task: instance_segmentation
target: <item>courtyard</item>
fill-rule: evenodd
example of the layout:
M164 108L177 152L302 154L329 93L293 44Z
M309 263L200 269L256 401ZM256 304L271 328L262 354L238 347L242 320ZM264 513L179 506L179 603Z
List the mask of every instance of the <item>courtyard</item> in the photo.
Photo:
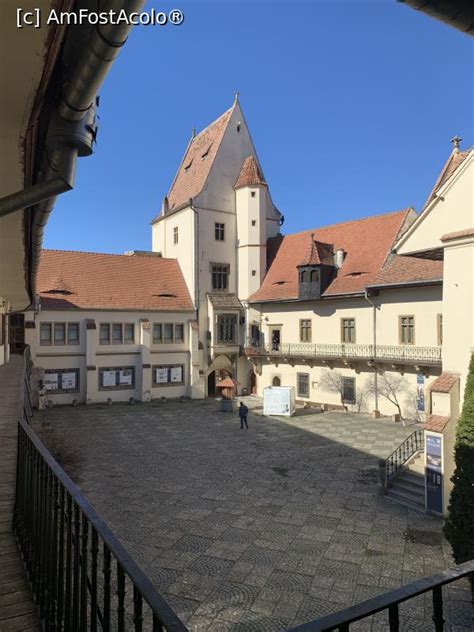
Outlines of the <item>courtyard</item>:
M378 458L385 458L417 427L362 415L333 412L301 415L290 419L264 418L256 409L249 414L249 431L240 429L237 414L221 413L216 400L197 401L156 401L149 404L101 406L56 407L35 415L35 427L53 427L57 436L67 437L70 458L64 467L191 631L279 631L333 612L452 565L450 547L442 536L442 520L396 505L380 495L377 466ZM449 630L463 632L473 628L468 589L460 584L447 590L446 616ZM402 610L403 630L432 630L430 597L417 598ZM384 617L354 626L354 630L387 630ZM251 409L260 403L257 398L245 398Z

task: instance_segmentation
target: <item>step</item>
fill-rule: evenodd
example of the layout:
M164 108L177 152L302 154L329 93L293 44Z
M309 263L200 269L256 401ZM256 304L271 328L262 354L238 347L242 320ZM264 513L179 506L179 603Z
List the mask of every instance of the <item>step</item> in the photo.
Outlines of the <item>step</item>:
M387 492L387 496L397 500L402 503L407 502L422 508L424 510L425 507L424 502L424 496L416 493L411 493L406 491L406 490L390 487Z
M391 501L411 509L424 513L427 513L424 505L403 499L396 496L392 496L388 492L385 497L386 498Z
M398 477L391 482L391 486L395 488L399 488L417 494L424 496L425 492L425 487L423 481L419 481L414 477L403 476Z
M405 468L406 470L414 472L418 474L424 475L425 469L424 463L422 462L410 462Z

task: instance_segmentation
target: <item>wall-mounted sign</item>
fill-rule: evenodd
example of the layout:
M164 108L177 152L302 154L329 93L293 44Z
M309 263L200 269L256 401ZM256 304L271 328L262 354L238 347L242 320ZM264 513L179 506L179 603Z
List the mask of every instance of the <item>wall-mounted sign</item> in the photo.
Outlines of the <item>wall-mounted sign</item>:
M132 385L133 381L133 374L132 369L124 369L119 371L119 381L121 385Z
M173 382L182 382L182 368L183 367L180 366L176 367L172 367L170 370L170 381Z
M114 371L103 371L102 374L102 385L105 387L115 386L116 384L116 372Z
M441 437L436 436L432 435L427 435L426 440L426 466L441 473L442 465L442 452Z
M45 373L44 376L43 380L44 388L47 390L58 390L59 386L59 378L57 373Z
M425 412L425 377L423 374L417 373L416 400L417 412Z
M158 384L167 383L168 381L168 368L157 368L156 371L156 383Z
M71 373L64 372L61 376L61 388L66 390L71 389L75 389L76 387L76 373L70 372Z

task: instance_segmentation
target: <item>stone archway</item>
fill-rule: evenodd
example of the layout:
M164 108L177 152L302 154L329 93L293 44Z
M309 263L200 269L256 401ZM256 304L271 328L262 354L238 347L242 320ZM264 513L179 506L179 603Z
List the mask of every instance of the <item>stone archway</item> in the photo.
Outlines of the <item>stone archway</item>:
M233 377L233 369L231 360L227 355L222 354L215 357L209 369L207 377L207 397L215 397L219 394L216 388L217 383L226 377Z

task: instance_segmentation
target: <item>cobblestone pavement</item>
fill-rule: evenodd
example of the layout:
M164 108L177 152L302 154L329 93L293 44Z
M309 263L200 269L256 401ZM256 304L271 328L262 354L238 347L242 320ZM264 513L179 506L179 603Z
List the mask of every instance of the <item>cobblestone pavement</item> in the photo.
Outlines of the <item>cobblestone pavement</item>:
M46 412L46 421L66 430L82 459L69 471L101 515L189 628L195 631L277 631L327 614L452 565L450 550L441 533L441 520L401 507L379 495L377 458L386 457L415 427L353 414L332 412L300 416L290 419L267 419L254 412L249 415L249 430L240 430L237 414L221 413L215 400L188 402L156 402L149 404L54 408ZM474 629L465 585L449 589L448 630L461 632ZM432 630L430 598L421 596L404 608L403 630ZM359 624L350 630L387 630L385 617Z

